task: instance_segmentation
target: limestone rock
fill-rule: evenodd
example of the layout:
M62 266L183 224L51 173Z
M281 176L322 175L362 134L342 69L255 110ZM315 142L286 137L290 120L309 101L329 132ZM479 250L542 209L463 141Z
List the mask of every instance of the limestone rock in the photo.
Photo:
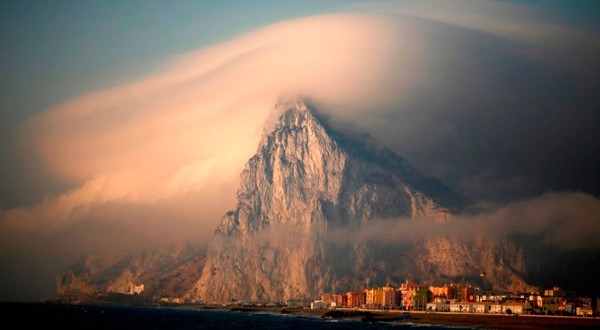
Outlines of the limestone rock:
M210 302L238 300L253 301L284 301L294 298L313 298L326 291L355 288L367 278L385 278L396 271L396 275L420 275L418 265L410 269L405 268L416 262L410 251L395 251L389 259L374 242L347 241L347 237L337 238L331 235L337 230L348 230L358 233L376 220L405 221L424 217L446 222L450 214L467 204L467 200L435 179L427 177L395 153L368 136L359 136L334 129L320 113L301 99L278 103L275 108L280 115L271 132L263 138L256 153L247 163L240 178L236 207L225 214L217 228L207 256L207 262L200 279L190 294L191 298ZM436 249L425 243L411 242L415 246L420 246L435 259Z
M198 247L189 246L185 247L171 247L149 248L133 253L116 254L110 253L91 253L85 255L62 273L56 278L57 296L72 295L79 296L92 295L98 293L110 293L131 294L138 293L139 289L143 284L143 290L139 293L147 297L181 297L191 289L203 267L205 262L205 251Z

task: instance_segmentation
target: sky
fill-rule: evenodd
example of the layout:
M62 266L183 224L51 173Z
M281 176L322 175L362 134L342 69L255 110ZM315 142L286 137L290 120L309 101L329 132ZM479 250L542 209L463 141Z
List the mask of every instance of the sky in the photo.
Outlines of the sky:
M233 207L238 174L255 151L274 104L281 97L298 95L309 98L339 124L350 124L376 137L426 174L439 179L453 189L483 206L482 228L502 227L501 234L520 224L548 234L547 244L598 248L600 191L600 92L600 3L596 1L287 1L0 1L0 160L0 269L0 300L28 301L48 297L54 292L54 277L87 251L128 251L151 245L190 242L204 244L210 238L221 216Z

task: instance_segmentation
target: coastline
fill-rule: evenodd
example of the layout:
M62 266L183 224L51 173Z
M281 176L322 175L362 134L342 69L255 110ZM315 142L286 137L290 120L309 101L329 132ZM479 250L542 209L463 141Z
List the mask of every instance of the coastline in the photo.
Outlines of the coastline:
M343 309L325 310L316 310L297 308L273 307L239 307L235 308L215 307L223 310L246 312L262 312L278 314L291 314L322 318L350 318L368 322L385 322L404 323L471 327L485 329L510 330L568 329L579 330L600 329L600 318L588 317L580 317L533 315L521 315L515 316L500 314L435 312L422 312L418 311L408 312L392 310L393 311ZM410 315L409 319L404 318L402 314Z
M393 321L396 322L409 322L417 324L433 324L451 326L472 326L477 328L514 330L519 329L523 330L544 329L600 329L600 319L595 318L543 316L533 315L523 315L515 316L495 314L457 313L443 312L411 312L412 319L405 321Z
M291 308L283 306L273 306L269 307L185 304L143 304L85 303L81 304L61 303L7 303L0 304L7 313L21 322L25 319L31 321L40 317L49 322L63 322L62 311L70 311L68 315L71 322L77 322L83 320L88 320L92 313L84 313L89 305L98 306L120 306L157 308L204 311L214 310L235 313L267 313L275 315L293 315L318 318L345 319L351 319L361 322L398 324L402 323L451 327L458 327L475 329L516 330L561 329L585 330L600 329L600 318L586 317L529 315L514 316L503 314L462 313L444 312L433 312L389 310L351 309L344 308L332 309ZM58 313L50 312L57 310L49 307L60 305L67 306ZM37 316L31 319L31 315Z

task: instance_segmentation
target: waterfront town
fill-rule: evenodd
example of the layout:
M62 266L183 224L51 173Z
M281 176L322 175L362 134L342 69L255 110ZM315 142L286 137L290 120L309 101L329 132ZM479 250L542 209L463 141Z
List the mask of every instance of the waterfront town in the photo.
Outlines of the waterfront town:
M598 298L582 297L571 291L566 291L556 287L539 292L521 293L517 292L497 293L483 291L466 283L456 283L440 286L424 286L408 280L398 287L386 286L370 288L355 292L348 292L344 294L323 294L320 300L312 301L310 305L312 309L328 309L337 307L388 310L422 311L437 312L461 312L470 313L555 315L578 316L586 317L598 315Z
M307 308L315 310L350 309L386 310L436 312L473 313L523 315L541 315L594 317L599 315L599 297L583 297L574 291L564 290L559 287L554 287L538 292L495 292L491 290L484 290L467 283L453 283L440 286L428 286L407 280L398 286L392 286L388 285L343 293L323 293L319 299L300 298L277 303L262 301L247 302L239 301L234 301L224 305L254 307L268 307ZM185 299L164 297L159 299L163 303L180 304L191 303Z

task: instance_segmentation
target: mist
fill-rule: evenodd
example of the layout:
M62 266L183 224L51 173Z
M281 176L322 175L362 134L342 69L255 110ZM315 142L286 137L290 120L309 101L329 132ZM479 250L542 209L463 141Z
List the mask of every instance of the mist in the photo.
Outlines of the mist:
M597 239L600 234L600 225L596 220L600 207L600 199L587 194L575 192L564 192L560 193L548 193L538 197L495 206L485 205L474 205L470 211L464 214L454 215L446 221L441 222L439 219L423 218L378 219L363 228L332 229L330 240L338 242L374 241L390 246L411 245L414 241L448 238L455 241L469 242L474 238L499 242L509 237L522 236L531 236L541 243L541 248L568 250L587 250L596 251L600 249L600 244Z
M97 90L66 101L28 118L19 127L17 149L29 161L9 170L40 178L31 189L38 202L0 209L1 260L6 272L2 293L9 299L36 299L53 294L53 278L84 252L102 250L132 251L142 247L191 242L206 246L221 217L234 206L238 177L245 162L253 155L278 98L289 96L307 97L337 125L352 125L376 137L428 175L438 178L463 195L494 208L472 215L459 215L449 223L432 226L426 219L419 222L399 221L395 233L416 236L449 233L460 235L456 228L470 228L466 235L479 234L510 235L517 231L544 233L544 243L570 248L595 247L594 238L600 233L597 225L600 157L600 134L595 125L599 120L597 95L600 40L595 34L544 20L533 8L490 2L477 7L465 4L441 13L408 1L410 6L382 3L365 8L358 6L349 13L314 16L277 23L217 44L165 60L157 71L128 83ZM385 240L384 227L375 225L361 234Z

